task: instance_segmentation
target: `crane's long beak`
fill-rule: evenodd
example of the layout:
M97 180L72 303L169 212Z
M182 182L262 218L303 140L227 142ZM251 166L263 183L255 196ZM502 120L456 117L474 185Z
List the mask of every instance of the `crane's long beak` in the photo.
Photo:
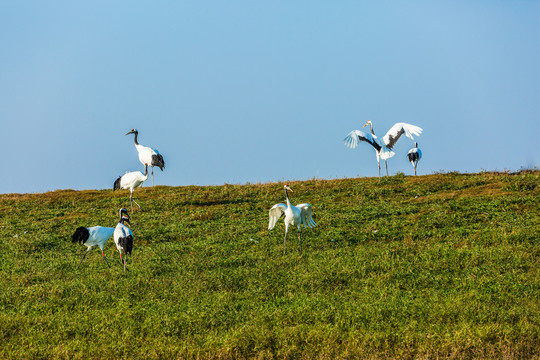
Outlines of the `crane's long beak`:
M367 126L368 124L368 122L366 122L363 126L363 128Z
M135 132L131 131L127 133L124 135L128 135L133 133Z

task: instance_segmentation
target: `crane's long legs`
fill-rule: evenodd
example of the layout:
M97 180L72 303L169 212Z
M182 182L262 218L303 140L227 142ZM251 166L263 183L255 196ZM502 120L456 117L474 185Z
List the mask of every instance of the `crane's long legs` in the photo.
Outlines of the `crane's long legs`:
M285 232L284 243L284 248L283 253L285 256L286 250L286 243L287 231Z
M154 178L153 169L153 165L151 170L152 180L152 186L154 186Z
M389 176L387 164L387 162L385 159L385 163L387 176Z
M138 209L142 210L141 206L133 199L132 192L130 195L131 208L132 212L133 215L133 202L135 202L135 204L140 208Z
M133 203L134 201L135 203L139 208L141 210L142 210L141 206L133 199Z
M121 263L124 267L124 271L126 271L126 269L125 258L127 258L127 253L125 257L123 257L122 255L122 252L119 250L120 255Z
M302 252L302 248L301 237L301 232L298 233L300 248L300 252Z
M110 269L110 267L111 267L106 258L102 249L102 257L105 261Z
M381 171L380 164L378 161L378 165L379 179L381 175L380 174L380 169Z
M78 266L80 266L82 262L85 258L85 257L87 254L91 249L92 248L88 248L88 249L84 254Z

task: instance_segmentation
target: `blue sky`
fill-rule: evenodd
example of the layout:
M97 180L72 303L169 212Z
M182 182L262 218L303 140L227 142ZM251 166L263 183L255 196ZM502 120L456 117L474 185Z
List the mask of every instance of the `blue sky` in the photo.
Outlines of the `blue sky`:
M308 179L377 176L375 153L367 143L353 150L343 146L343 138L371 118L376 134L382 137L395 122L409 122L425 129L418 141L424 155L418 167L419 174L447 171L515 170L540 165L537 143L540 124L540 1L347 1L159 1L0 1L0 145L4 157L0 193L112 188L115 178L127 171L142 170L131 137L123 134L137 127L141 144L158 148L165 158L166 170L155 172L156 185L251 183ZM395 148L396 156L388 161L390 173L413 174L405 155L414 142L402 137Z

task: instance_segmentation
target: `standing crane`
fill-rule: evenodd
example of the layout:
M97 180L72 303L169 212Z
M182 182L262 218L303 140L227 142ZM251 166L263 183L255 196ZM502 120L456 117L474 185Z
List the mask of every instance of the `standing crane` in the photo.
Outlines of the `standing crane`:
M123 263L124 267L124 271L126 271L127 255L131 255L133 247L133 235L131 231L124 223L130 225L128 212L125 208L121 208L119 212L120 216L119 222L114 230L114 240L117 248L120 254L120 258ZM122 258L122 252L126 255Z
M416 141L414 144L414 148L410 149L407 155L408 160L410 161L413 166L414 170L414 174L416 177L416 170L418 162L421 158L422 156L422 152L418 147L418 145Z
M300 247L300 251L302 250L301 243L301 227L302 223L306 227L313 228L311 227L317 226L312 217L312 208L310 204L306 203L293 206L290 202L287 190L293 191L286 183L284 187L286 198L286 204L280 203L273 206L269 211L269 223L268 230L274 229L275 225L282 215L286 215L284 220L285 224L284 251L285 255L287 233L289 226L296 226L298 229L298 234Z
M381 140L374 133L371 120L368 120L363 127L370 125L371 133L365 133L359 130L354 130L350 132L344 140L346 147L354 148L358 145L359 141L364 141L369 143L375 150L378 164L379 176L380 178L380 159L385 160L386 172L388 177L387 159L394 156L395 154L392 150L393 147L402 134L405 134L409 138L414 140L413 135L419 136L423 130L417 126L405 123L395 123Z
M135 146L138 152L139 159L142 164L151 166L152 186L154 186L154 180L153 176L154 176L153 170L154 166L158 167L163 171L165 165L163 157L158 150L138 144L138 133L137 129L133 129L124 135L134 134L134 140Z
M85 258L87 254L94 246L98 246L102 253L102 257L105 261L110 268L110 266L105 256L103 251L103 247L107 240L112 236L115 229L113 228L100 226L88 227L90 228L82 227L78 227L75 232L72 236L72 243L79 243L85 245L87 249L78 265L79 267Z
M133 199L133 192L135 188L139 187L142 183L148 179L148 172L147 170L148 166L149 165L145 164L145 172L144 176L140 171L127 172L122 176L118 177L114 183L113 187L113 191L121 189L130 189L130 198L132 214L133 214L133 201L140 207L138 208L142 210L141 206Z

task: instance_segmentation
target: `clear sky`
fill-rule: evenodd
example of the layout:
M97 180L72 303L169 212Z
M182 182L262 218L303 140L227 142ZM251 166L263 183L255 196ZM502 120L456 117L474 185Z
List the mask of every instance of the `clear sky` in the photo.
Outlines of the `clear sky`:
M365 142L353 150L344 146L343 137L372 119L376 134L382 137L395 122L407 122L425 129L418 141L424 155L418 167L419 174L454 171L513 170L540 166L538 139L540 131L540 1L316 1L33 1L0 1L0 143L3 159L0 193L49 191L59 189L111 189L115 178L127 171L142 170L131 136L123 134L137 127L141 144L157 148L165 157L166 169L155 173L156 185L246 183L378 175L374 150ZM390 173L413 174L405 155L414 142L402 136L395 149L396 155L388 161Z

